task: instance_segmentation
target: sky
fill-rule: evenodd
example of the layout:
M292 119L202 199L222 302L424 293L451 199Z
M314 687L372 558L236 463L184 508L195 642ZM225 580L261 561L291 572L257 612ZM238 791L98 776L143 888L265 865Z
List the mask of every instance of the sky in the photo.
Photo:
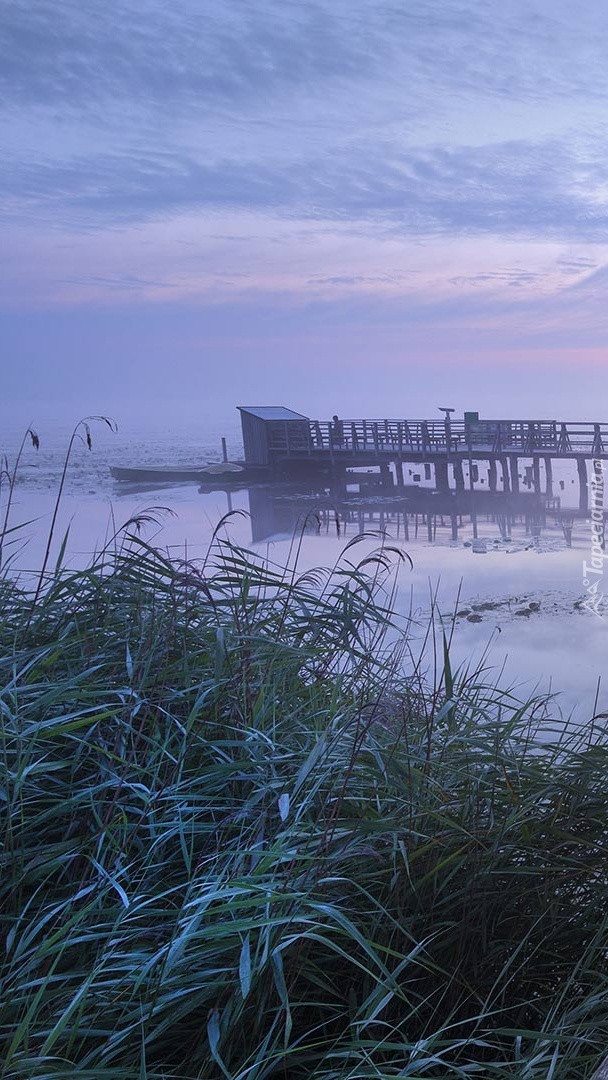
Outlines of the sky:
M603 0L399 0L111 0L2 0L0 24L0 317L3 413L16 417L48 410L176 417L232 414L238 404L284 404L313 416L433 416L442 404L494 416L608 420L608 7Z

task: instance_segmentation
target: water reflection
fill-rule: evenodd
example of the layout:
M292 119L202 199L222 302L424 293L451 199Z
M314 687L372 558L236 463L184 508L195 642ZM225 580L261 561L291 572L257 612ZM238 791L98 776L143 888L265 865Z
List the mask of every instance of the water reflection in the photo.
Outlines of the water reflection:
M271 544L273 558L280 562L295 532L303 531L302 559L307 566L331 563L339 546L358 535L382 532L412 555L414 569L401 568L397 608L404 614L411 610L423 636L430 611L430 595L434 593L440 613L449 620L458 611L452 649L455 665L477 663L485 654L495 675L504 668L503 680L519 688L522 695L554 688L560 690L559 707L568 714L573 709L582 721L590 714L605 663L608 619L595 617L583 608L582 565L590 544L589 514L561 506L559 500L528 492L506 495L487 492L441 493L417 488L391 493L369 483L329 488L293 486L261 486L248 490L252 542L261 546ZM600 689L597 707L608 709L608 696Z
M383 531L412 557L414 569L404 563L399 574L397 604L402 615L413 609L422 633L427 622L430 590L436 590L441 614L447 617L460 610L453 645L454 663L473 663L491 642L490 662L497 671L506 663L506 681L525 684L524 692L553 685L563 691L562 706L567 711L576 705L584 715L595 699L598 675L604 670L608 637L608 618L599 618L582 609L584 560L589 557L591 533L588 515L527 490L512 496L489 492L439 493L415 487L387 490L370 473L340 486L304 485L271 485L199 491L196 485L117 486L111 512L104 491L64 496L56 529L57 547L70 526L70 565L85 565L123 522L152 506L169 508L158 530L146 533L145 541L160 546L176 558L203 559L218 521L231 509L245 512L229 518L225 531L234 542L251 547L282 565L289 558L293 535L303 529L302 543L297 546L301 569L332 565L353 536ZM27 544L17 563L25 573L40 565L55 501L52 491L20 490L14 506L14 521L37 522L27 533ZM379 544L373 535L354 550L357 560ZM599 706L608 712L608 694L601 690Z
M486 492L442 492L413 488L398 494L387 493L379 486L365 482L324 488L278 485L249 488L252 542L259 543L277 536L289 535L304 527L308 532L335 530L351 536L371 531L387 532L394 538L412 542L422 540L426 543L469 543L476 548L488 543L488 532L504 543L545 538L561 542L560 546L572 546L574 534L588 523L588 513L571 509L562 510L559 498L550 498L528 493L506 495Z

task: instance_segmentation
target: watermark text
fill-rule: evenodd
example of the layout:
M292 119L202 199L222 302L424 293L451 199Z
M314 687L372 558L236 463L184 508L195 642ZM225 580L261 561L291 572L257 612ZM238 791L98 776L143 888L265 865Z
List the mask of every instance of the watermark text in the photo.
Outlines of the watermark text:
M590 531L590 559L583 559L583 585L587 595L582 607L601 618L606 614L608 599L602 589L605 563L607 556L605 550L604 495L604 462L599 459L592 460Z

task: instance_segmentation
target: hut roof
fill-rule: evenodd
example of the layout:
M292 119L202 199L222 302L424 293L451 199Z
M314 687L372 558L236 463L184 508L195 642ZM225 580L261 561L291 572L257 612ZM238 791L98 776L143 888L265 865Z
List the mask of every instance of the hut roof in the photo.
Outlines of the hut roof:
M288 420L301 420L308 421L308 417L282 406L249 407L239 406L239 410L263 420L277 420L281 421Z

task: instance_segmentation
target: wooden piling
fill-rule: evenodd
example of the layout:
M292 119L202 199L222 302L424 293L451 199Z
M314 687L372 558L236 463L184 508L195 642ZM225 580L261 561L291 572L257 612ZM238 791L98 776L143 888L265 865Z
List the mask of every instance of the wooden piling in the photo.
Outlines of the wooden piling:
M544 460L545 468L545 493L547 497L553 497L553 483L552 464L552 460L550 456L545 456Z
M463 461L459 458L454 461L453 465L455 485L457 492L464 492L465 488L465 484L463 466Z
M577 456L577 467L579 482L579 510L584 511L588 511L588 490L587 467L585 457Z
M445 491L449 491L448 465L446 460L440 460L435 462L435 485L438 490Z
M490 492L496 492L497 488L497 465L496 458L492 457L489 461L488 482Z
M515 453L509 456L510 460L511 490L513 494L519 494L519 485L518 462L518 457Z
M540 472L540 460L538 456L534 456L532 460L532 470L534 491L536 495L541 495Z
M475 507L475 503L473 501L471 508L471 520L473 531L473 538L478 540L478 527L477 516Z
M509 468L507 456L503 456L500 458L502 473L503 491L505 494L510 493L511 489L509 474Z

